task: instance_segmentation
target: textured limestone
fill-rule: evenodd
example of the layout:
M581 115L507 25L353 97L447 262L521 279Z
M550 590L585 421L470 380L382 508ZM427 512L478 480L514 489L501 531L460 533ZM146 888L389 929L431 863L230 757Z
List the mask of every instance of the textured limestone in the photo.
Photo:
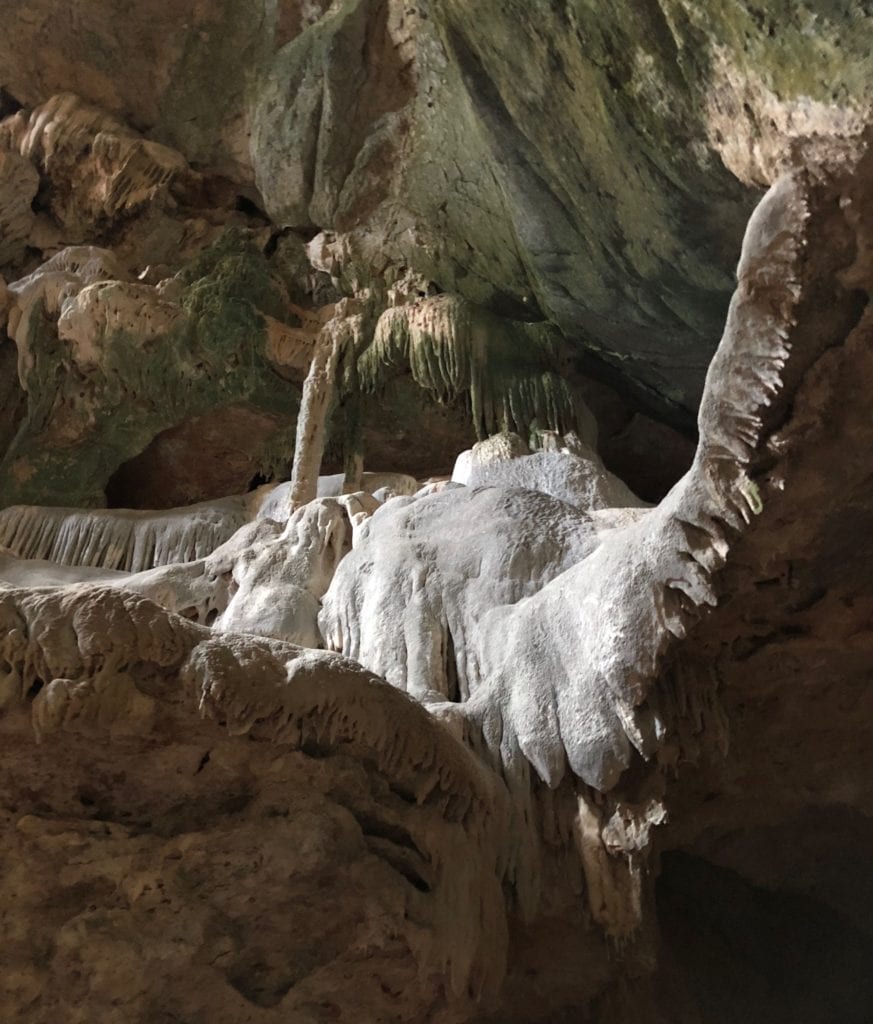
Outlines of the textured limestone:
M453 482L468 485L472 473L478 466L508 460L530 454L530 448L523 438L514 433L506 431L494 434L485 440L477 442L472 449L462 452L456 459L451 478Z
M560 336L550 325L505 321L453 296L442 295L387 309L378 320L372 342L358 360L358 371L365 388L375 390L389 374L408 367L414 381L437 401L450 401L462 394L468 397L474 429L480 440L501 431L513 431L527 437L534 429L584 432L590 425L559 371L568 363Z
M409 267L446 291L513 317L547 317L583 350L588 363L659 410L690 423L729 297L731 261L753 202L801 150L855 131L870 112L871 92L866 62L872 32L867 11L851 4L768 6L666 0L642 10L602 9L578 0L561 5L490 0L475 10L461 0L434 0L413 6L399 0L348 0L327 4L288 0L243 12L226 0L178 8L164 0L138 13L121 0L86 6L60 40L48 0L37 0L25 14L8 0L2 12L9 29L0 54L5 89L30 110L61 93L74 93L248 191L280 226L330 236L342 257L339 275L368 287L384 274L397 279Z
M0 127L0 147L16 152L35 165L51 190L50 211L64 229L75 234L90 230L95 222L106 225L150 202L176 178L187 171L187 163L179 153L143 138L99 108L84 103L76 94L55 95L26 116L21 112L5 120Z
M571 451L543 451L508 460L473 466L467 482L469 486L521 487L545 493L586 511L598 511L602 509L642 507L643 503L616 477L606 471L596 453L589 449L584 455ZM586 452L582 445L577 451Z
M342 563L324 602L320 625L328 646L354 658L398 686L422 698L436 696L465 702L482 681L471 636L487 609L512 603L533 593L590 552L597 542L597 531L590 515L536 491L463 487L417 498L396 498L378 511L362 530L353 551Z
M4 622L13 628L4 641L5 763L18 779L4 806L17 864L48 872L56 879L40 894L13 872L15 922L31 917L42 924L19 931L3 980L6 1005L22 1008L33 1021L100 1013L110 1020L210 1012L229 1022L262 1007L270 1019L325 1020L340 1011L378 1015L387 997L399 1019L413 1019L423 1005L455 1013L495 987L505 956L505 925L495 862L500 796L471 756L414 704L361 669L335 656L244 637L221 641L137 598L96 589L45 594L6 591L0 600ZM28 787L55 775L59 764L66 766L52 812L28 805ZM20 754L21 728L30 718L43 745L22 776L12 768ZM314 895L331 887L345 889L347 912L328 924ZM57 983L75 971L76 1008L71 1015ZM237 680L257 666L258 689L240 699ZM337 987L335 973L353 977L364 962L371 981ZM40 689L27 715L16 707L27 690ZM104 631L110 627L127 642L107 650ZM111 794L102 792L103 772L115 772L118 783ZM171 951L172 975L153 985ZM477 925L465 917L471 904L479 906ZM13 624L27 623L28 637L23 643ZM417 795L410 804L396 791L400 786ZM303 753L315 744L322 751L319 761ZM278 927L266 928L265 911Z
M344 303L319 266L329 266L326 250L286 232L277 238L257 211L247 218L220 206L234 199L233 184L193 171L180 154L149 139L104 110L71 93L60 93L31 109L21 109L2 120L0 152L33 183L22 197L8 182L11 208L20 209L39 183L38 211L17 248L43 252L44 263L13 279L8 331L19 351L20 391L10 382L1 485L5 501L109 503L172 507L242 489L254 478L287 475L293 462L290 440L301 386L326 325L353 338L340 364L337 399L324 408L320 433L329 466L343 465L354 490L360 458L398 458L403 434L417 421L431 434L431 446L409 457L408 468L423 475L447 470L458 447L499 427L573 429L593 439L593 421L567 381L572 356L554 326L498 316L457 296L427 296L434 288L419 274L387 268L381 280L354 279L362 293ZM196 433L215 434L225 417L230 433L245 432L252 445L248 453L225 444L222 458L198 462ZM406 358L415 366L420 394L394 363ZM169 348L195 349L195 358L168 359ZM195 380L181 395L172 380L178 372ZM469 402L472 430L455 414ZM337 274L344 276L346 253L340 246ZM61 396L53 395L59 363L62 370ZM448 351L456 369L438 370ZM98 433L106 442L95 456L93 439ZM284 396L274 376L293 385ZM105 245L64 244L91 241L95 233ZM275 245L269 261L255 253ZM160 409L150 392L163 388ZM377 318L386 301L399 303ZM254 344L254 358L239 355Z
M64 33L46 2L0 6L0 226L6 227L0 288L0 506L0 530L0 730L3 736L0 1004L10 1020L203 1021L668 1024L869 1021L871 713L871 366L870 18L863 8L673 2L638 7L453 0L279 0L274 4L78 4ZM745 235L722 339L710 363L746 211L766 188ZM619 457L649 460L627 487L614 473ZM68 508L110 502L152 510ZM696 446L688 425L700 394Z
M290 457L297 402L296 392L275 373L267 353L267 329L261 311L284 317L281 288L271 277L265 259L245 238L230 232L193 262L174 280L175 290L127 281L110 252L90 247L69 247L9 288L15 299L9 318L9 333L17 345L20 383L27 396L27 415L0 463L0 490L6 503L46 501L65 489L76 504L101 504L112 472L143 451L158 434L216 407L244 405L273 418L249 472L281 465Z
M57 93L73 92L126 121L134 123L169 147L184 148L190 160L213 162L222 171L238 172L247 161L245 131L240 102L247 71L268 54L273 26L264 19L266 4L243 11L233 3L202 6L160 0L142 9L133 8L124 0L113 0L107 5L85 6L58 32L57 10L49 5L31 7L25 12L12 0L2 7L4 21L11 29L3 37L0 61L4 70L4 87L21 103L33 108Z
M81 510L32 506L11 506L0 512L0 544L21 557L50 561L61 565L92 566L136 572L157 566L189 561L205 556L233 535L248 519L245 498L226 498L218 502L160 512Z
M65 769L60 787L39 755L24 756L27 773L11 773L8 834L17 860L58 881L37 890L13 875L13 920L40 922L19 932L6 997L36 1020L58 1018L57 979L77 971L76 1007L111 1019L211 1013L234 1023L258 1007L278 1021L392 1014L396 1020L475 1020L490 1007L509 1020L536 1020L536 997L509 968L505 992L523 993L509 1006L500 994L510 935L523 944L552 913L584 935L586 917L626 945L611 971L597 931L579 949L589 965L571 989L555 989L545 1003L557 1012L587 1007L606 1019L629 1020L634 991L652 993L648 864L657 844L697 842L680 820L671 837L666 813L694 806L699 788L732 786L723 755L731 699L708 679L692 634L737 637L735 601L773 561L771 531L797 500L819 510L806 532L821 539L826 518L847 505L833 494L834 456L813 446L849 367L866 366L866 322L848 297L869 274L865 229L845 197L863 206L865 173L847 177L838 159L832 176L799 172L774 188L750 225L739 270L739 288L701 410L701 440L692 470L659 507L585 512L535 490L465 487L392 499L375 512L359 497L352 552L346 555L352 499L321 499L297 512L284 528L265 518L246 527L206 560L152 571L150 585L181 601L188 573L216 596L230 574L225 624L275 632L300 629L298 591L316 601L338 564L354 601L340 620L329 591L322 621L346 632L384 626L350 651L371 667L376 656L391 687L343 658L241 633L208 631L130 592L144 581L91 577L33 566L34 589L7 588L0 596L7 757L26 749L29 728ZM813 772L805 780L820 800L846 801L847 791ZM830 446L840 445L860 411L844 401ZM868 467L860 454L850 468L850 492L862 503ZM676 1020L675 1001L654 993L652 1020ZM546 452L486 464L501 467L569 456ZM321 907L343 891L343 910L327 918ZM704 758L706 776L681 771L691 757ZM781 743L771 723L753 750ZM782 538L788 552L808 541L794 530ZM842 783L866 777L865 754ZM838 690L844 701L861 677L850 675ZM395 688L430 701L431 716ZM728 600L698 625L718 592ZM761 615L779 595L760 590ZM822 234L857 244L821 247ZM818 615L800 593L800 615ZM869 657L864 635L844 626ZM515 969L533 955L514 949ZM383 631L400 623L400 642Z
M19 262L32 230L34 217L31 205L39 185L39 176L32 164L15 153L0 149L0 238L0 266Z

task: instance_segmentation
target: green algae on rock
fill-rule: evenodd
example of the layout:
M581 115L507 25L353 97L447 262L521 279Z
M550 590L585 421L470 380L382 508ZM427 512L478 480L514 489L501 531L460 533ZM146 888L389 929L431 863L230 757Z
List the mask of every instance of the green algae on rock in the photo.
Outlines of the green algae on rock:
M179 304L164 301L156 288L113 281L95 282L66 301L58 327L43 313L41 304L33 305L27 326L29 366L24 383L29 396L29 409L0 465L0 493L3 503L53 504L64 494L68 502L83 506L103 505L105 488L114 471L143 451L158 434L208 411L243 404L276 418L278 430L252 456L252 474L282 472L290 462L299 391L273 371L265 357L267 331L264 314L286 319L281 287L273 281L265 256L241 233L229 231L177 277L182 289Z

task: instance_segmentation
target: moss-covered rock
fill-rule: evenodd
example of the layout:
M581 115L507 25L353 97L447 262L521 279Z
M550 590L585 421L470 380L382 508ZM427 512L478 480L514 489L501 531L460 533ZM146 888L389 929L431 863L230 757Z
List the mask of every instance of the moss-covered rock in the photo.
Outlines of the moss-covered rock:
M177 307L162 302L153 288L110 281L88 286L72 301L85 307L78 321L68 306L62 317L62 336L38 303L29 312L26 350L32 355L24 383L28 396L28 410L0 465L0 503L63 503L82 506L103 504L106 485L115 470L144 450L158 434L206 412L242 404L276 424L251 450L251 473L267 476L287 470L293 451L293 430L299 403L299 389L276 374L265 358L267 334L263 313L281 320L286 315L281 289L273 278L265 257L239 232L229 232L181 273L182 297ZM189 459L193 476L197 473L196 449Z

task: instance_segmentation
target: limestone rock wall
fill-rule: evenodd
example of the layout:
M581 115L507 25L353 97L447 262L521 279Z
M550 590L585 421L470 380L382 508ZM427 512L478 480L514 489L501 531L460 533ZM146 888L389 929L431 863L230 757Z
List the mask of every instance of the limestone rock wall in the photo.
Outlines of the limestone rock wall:
M599 374L620 380L659 414L689 424L730 293L733 255L752 204L799 147L814 146L817 137L855 132L869 111L869 18L853 5L770 7L669 2L606 11L585 2L475 5L449 1L350 0L316 3L286 0L242 13L234 3L151 5L147 15L115 0L108 4L80 5L76 17L59 32L49 4L0 9L8 28L0 61L6 94L30 109L61 92L72 92L182 153L195 167L229 178L280 226L327 233L347 280L366 284L409 267L441 287L507 315L547 318L560 325Z

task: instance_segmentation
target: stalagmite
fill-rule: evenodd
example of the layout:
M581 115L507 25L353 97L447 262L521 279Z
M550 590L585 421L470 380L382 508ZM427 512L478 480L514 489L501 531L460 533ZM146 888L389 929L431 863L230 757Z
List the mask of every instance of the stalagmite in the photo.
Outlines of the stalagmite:
M494 462L500 462L532 454L526 441L517 434L505 431L493 435L479 442L471 449L458 454L451 476L452 482L469 485L474 468Z
M644 503L618 478L606 470L598 456L591 450L584 458L565 450L537 452L512 459L496 461L472 466L467 475L467 482L470 487L492 486L529 488L552 496L587 511L606 509L643 507Z
M378 507L378 503L366 494L334 498L316 498L292 513L283 531L272 540L267 540L260 549L249 548L248 557L237 559L232 570L235 590L226 609L214 623L218 631L256 633L314 648L322 646L317 620L321 601L341 561L351 548L353 529L360 528L362 521Z
M361 473L361 491L370 495L380 491L393 495L414 495L418 490L418 483L415 478L403 473L387 472L368 472ZM277 485L265 485L254 504L258 518L269 518L284 524L289 519L290 497L292 485L291 480ZM347 493L344 473L318 476L316 491L316 498L340 497Z

